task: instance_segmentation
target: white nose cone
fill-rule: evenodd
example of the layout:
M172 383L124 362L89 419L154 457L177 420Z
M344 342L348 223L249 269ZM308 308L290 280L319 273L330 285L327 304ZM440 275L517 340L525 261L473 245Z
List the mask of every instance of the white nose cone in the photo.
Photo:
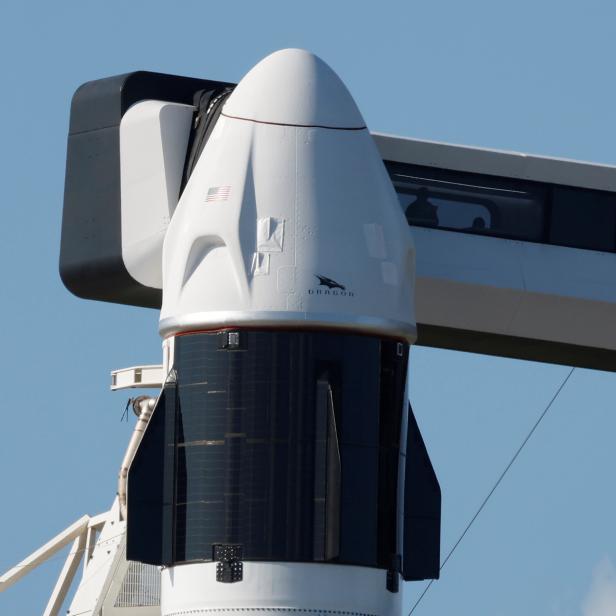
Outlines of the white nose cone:
M379 153L348 90L328 66L309 52L291 49L272 54L249 72L228 99L181 197L165 236L163 252L163 299L160 328L163 337L186 331L239 327L335 328L396 337L413 342L415 335L413 300L414 278L414 249L410 231Z
M309 127L321 127L345 129L354 129L366 127L363 119L352 97L344 84L333 70L319 58L310 52L299 49L286 49L271 54L255 66L242 80L224 106L223 115L259 122Z

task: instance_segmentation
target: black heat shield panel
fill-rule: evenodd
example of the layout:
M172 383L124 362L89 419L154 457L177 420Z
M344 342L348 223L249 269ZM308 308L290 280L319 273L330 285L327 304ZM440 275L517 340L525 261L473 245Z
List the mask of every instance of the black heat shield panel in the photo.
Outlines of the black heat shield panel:
M143 71L138 71L88 82L78 88L72 99L68 140L60 261L60 275L66 287L78 297L144 307L159 308L161 304L161 291L141 284L132 278L124 266L121 249L121 209L119 136L121 118L130 106L140 101L152 99L192 105L195 92L220 88L233 84Z
M404 507L403 578L407 581L414 581L439 578L440 560L441 494L439 483L411 407L409 406L405 476Z
M211 560L215 545L242 545L243 560L340 563L388 569L396 552L397 487L400 433L409 347L396 341L346 333L243 330L239 332L201 333L176 337L174 367L178 381L166 386L129 471L127 558L158 565Z
M163 390L158 400L139 447L131 464L128 479L128 508L132 513L127 519L127 560L140 560L152 564L160 563L163 558L164 477L165 465L165 432L167 393Z

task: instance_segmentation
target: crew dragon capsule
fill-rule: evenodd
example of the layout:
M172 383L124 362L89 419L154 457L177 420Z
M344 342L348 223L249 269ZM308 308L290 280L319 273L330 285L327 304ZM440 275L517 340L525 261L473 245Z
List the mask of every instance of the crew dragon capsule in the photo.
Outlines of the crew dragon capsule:
M237 86L148 73L113 78L75 95L70 126L93 123L93 100L115 102L115 141L86 145L70 138L61 268L66 285L80 296L139 305L159 306L166 381L129 469L126 507L128 559L161 566L161 611L163 615L258 611L266 616L295 613L397 615L403 612L399 581L439 577L440 489L408 401L408 351L416 336L413 301L414 249L411 234L377 148L352 97L333 70L310 52L291 49L271 54L252 69ZM86 179L99 175L107 159L118 187L83 204ZM98 220L115 221L94 246L86 233L77 233L75 220ZM106 147L95 170L81 160L88 147Z

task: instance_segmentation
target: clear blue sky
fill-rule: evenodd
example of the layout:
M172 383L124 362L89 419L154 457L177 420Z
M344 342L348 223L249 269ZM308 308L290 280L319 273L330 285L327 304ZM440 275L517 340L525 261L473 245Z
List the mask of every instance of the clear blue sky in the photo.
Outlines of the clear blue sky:
M8 568L80 516L106 510L114 499L117 470L133 423L120 423L127 395L108 392L109 370L139 363L159 363L160 351L156 312L77 300L64 289L57 274L67 128L71 93L86 80L141 69L236 81L263 56L282 47L304 47L317 53L339 73L355 97L371 129L409 136L616 164L616 81L614 77L616 5L613 1L521 0L442 0L394 2L166 2L4 1L0 10L0 164L2 183L0 243L3 394L0 399L0 467L2 471L0 510L0 571ZM415 614L419 616L455 615L490 616L605 616L616 613L616 491L613 484L616 465L616 375L578 370L510 473ZM443 489L443 553L449 549L532 423L568 372L563 367L417 348L411 352L412 400ZM40 615L62 562L56 559L0 596L0 614L10 616ZM405 588L409 606L424 586L416 583Z

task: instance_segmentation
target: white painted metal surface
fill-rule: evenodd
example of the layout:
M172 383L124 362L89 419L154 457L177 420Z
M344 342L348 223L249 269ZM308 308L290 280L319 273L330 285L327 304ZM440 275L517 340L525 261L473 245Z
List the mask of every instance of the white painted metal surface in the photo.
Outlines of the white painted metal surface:
M430 167L534 181L567 185L616 192L616 166L533 155L526 153L483 148L423 140L375 132L373 136L383 160L411 163Z
M327 65L303 50L286 50L271 55L247 74L224 106L223 113L183 197L183 220L198 209L201 227L186 229L193 237L191 253L180 255L171 236L166 243L174 274L168 277L161 324L163 336L185 329L239 325L250 320L268 326L303 323L339 327L354 316L357 327L371 331L407 331L416 315L391 309L388 324L373 316L406 272L397 270L396 240L392 241L391 221L367 214L362 202L388 203L387 193L366 190L366 173L375 154L367 149L364 130L348 130L343 140L336 131L306 127L360 128L364 122L347 90ZM417 228L418 276L417 323L471 332L474 337L491 333L534 341L535 359L542 359L542 342L615 351L616 312L613 277L615 258L613 254ZM177 201L192 106L145 100L129 110L122 121L122 237L125 262L132 276L153 288L162 288L162 242ZM373 133L381 159L438 168L616 192L616 167ZM315 290L315 273L325 275L356 295L352 299L339 293L336 299L306 294ZM333 190L328 181L308 184L306 178L330 168L345 189ZM294 216L293 206L311 200L321 203L309 216ZM324 239L313 254L301 242L313 235ZM205 306L194 298L202 283L211 289ZM373 260L354 262L367 245ZM172 235L183 234L188 223L177 220ZM386 257L379 247L381 227L384 231ZM300 169L296 179L291 169L293 160ZM361 224L367 227L362 240L357 232ZM278 159L270 157L274 148L283 153ZM546 346L546 359L554 358Z
M395 192L377 150L350 95L329 67L307 52L289 49L266 58L245 77L230 97L182 195L165 237L163 251L163 299L160 328L163 337L201 329L248 326L337 327L403 337L411 343L415 336L413 300L414 246ZM216 581L216 563L185 564L163 570L161 592L162 615L215 614L231 610L240 614L257 611L266 616L296 613L394 615L400 614L401 594L386 590L386 571L372 568L322 564L244 562L243 581L229 585Z
M37 567L77 538L87 530L90 518L88 516L84 516L78 520L43 546L34 552L2 576L0 576L0 592L4 591L32 570Z
M82 533L74 541L71 547L67 558L42 616L57 616L66 597L75 573L84 554L86 543L86 533Z
M102 616L103 605L112 605L127 568L127 564L124 557L125 535L126 525L120 518L118 502L116 498L110 511L106 514L105 521L91 556L87 564L82 578L73 598L68 612L69 616Z
M118 480L118 501L122 521L127 519L127 485L129 468L142 439L155 407L156 399L152 397L141 397L137 399L137 407L140 411L139 415L121 465Z
M107 545L106 541L96 541L97 533L112 519L117 515L117 507L110 512L93 517L84 516L21 562L0 578L0 592L6 589L61 550L69 543L73 541L65 562L42 616L57 616L70 588L82 558L84 562L83 576L84 580L90 573L89 564L95 553L95 545Z
M300 49L284 49L271 54L248 72L224 106L223 115L259 122L295 126L342 128L365 128L365 123L352 97L336 73L322 60L310 52Z
M178 566L163 570L161 584L161 616L221 614L231 611L237 614L253 614L257 612L263 616L285 616L298 613L326 615L333 614L344 614L348 616L398 616L401 612L402 593L389 593L385 587L385 571L361 567L320 564L244 562L244 579L241 583L223 584L216 581L216 563L203 563Z
M111 384L110 389L113 391L132 388L161 388L164 382L165 374L163 365L145 365L141 366L137 366L111 371Z
M432 229L411 227L417 249L416 278L417 323L489 334L496 334L534 340L538 349L543 341L616 351L616 254ZM382 157L386 160L438 168L616 192L616 167L536 156L411 139L375 133L374 138Z
M393 187L369 132L365 129L352 130L297 126L305 122L348 127L363 126L349 93L330 68L309 53L289 50L271 55L252 70L231 95L183 193L165 238L163 253L163 301L159 331L165 336L187 330L240 326L297 326L342 327L415 339L413 303L414 251L412 240ZM258 90L275 101L271 114L281 107L280 115L263 115ZM296 92L312 103L292 116L286 109L297 108ZM337 120L320 117L321 108L342 110ZM225 117L231 111L259 121Z
M616 254L607 253L413 227L417 250L417 317L419 323L511 336L616 350Z
M116 597L112 607L108 605L105 606L104 616L116 614L119 616L129 614L137 616L160 616L160 593L161 573L158 567L137 562L131 561L128 565L118 593L113 593Z
M123 117L120 126L122 256L127 270L134 279L146 286L157 288L162 286L161 258L163 240L167 227L178 201L193 111L193 106L160 101L149 100L138 103L129 109Z
M160 616L160 573L158 568L146 565L131 568L125 558L126 524L120 518L119 502L117 498L109 512L92 517L84 516L9 571L0 578L0 592L5 590L72 542L67 558L48 601L43 616L57 616L71 587L80 562L84 560L83 573L67 613L70 616Z

